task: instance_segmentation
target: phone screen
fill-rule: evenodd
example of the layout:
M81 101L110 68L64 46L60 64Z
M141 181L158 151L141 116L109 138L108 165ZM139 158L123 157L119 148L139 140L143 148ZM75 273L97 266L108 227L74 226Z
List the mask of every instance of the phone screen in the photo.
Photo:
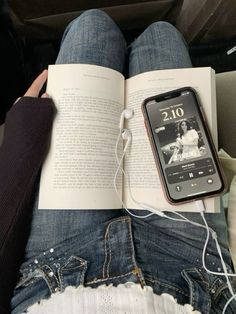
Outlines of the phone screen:
M180 202L195 199L199 196L203 197L221 192L224 188L224 184L214 147L211 140L195 94L192 89L186 88L151 98L145 102L146 119L151 133L154 148L163 179L166 192L168 197L171 202Z

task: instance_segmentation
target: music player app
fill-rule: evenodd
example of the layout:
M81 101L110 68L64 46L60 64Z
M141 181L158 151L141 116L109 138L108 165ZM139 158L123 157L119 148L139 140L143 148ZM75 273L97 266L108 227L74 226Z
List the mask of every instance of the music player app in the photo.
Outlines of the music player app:
M147 106L147 111L160 161L170 195L174 199L182 198L183 194L187 197L194 195L215 191L220 189L222 185L212 153L211 148L205 130L198 106L191 91L186 90L181 92L180 96L157 102L152 100Z

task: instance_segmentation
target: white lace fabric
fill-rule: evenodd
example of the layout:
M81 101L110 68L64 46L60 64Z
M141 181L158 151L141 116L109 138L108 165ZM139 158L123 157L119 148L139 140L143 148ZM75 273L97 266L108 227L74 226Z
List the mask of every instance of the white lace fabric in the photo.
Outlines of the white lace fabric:
M200 314L200 312L193 310L192 306L188 304L184 305L179 305L171 295L167 294L158 295L154 294L152 288L145 286L143 289L139 284L131 283L126 283L115 287L111 285L109 286L102 285L97 288L93 288L81 286L77 288L73 287L67 287L63 293L59 293L53 294L51 298L40 302L30 307L27 312L29 314L76 314L74 313L87 314L95 313L98 314L191 314Z

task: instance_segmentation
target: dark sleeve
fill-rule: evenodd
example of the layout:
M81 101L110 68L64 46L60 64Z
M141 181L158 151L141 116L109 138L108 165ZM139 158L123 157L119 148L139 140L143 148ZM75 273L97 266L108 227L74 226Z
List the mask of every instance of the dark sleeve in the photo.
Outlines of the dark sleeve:
M8 313L10 300L16 281L18 268L23 255L27 236L26 232L30 214L30 209L29 202L35 179L47 151L54 113L54 107L51 99L43 98L39 98L23 97L14 105L7 115L3 143L0 149L0 313Z

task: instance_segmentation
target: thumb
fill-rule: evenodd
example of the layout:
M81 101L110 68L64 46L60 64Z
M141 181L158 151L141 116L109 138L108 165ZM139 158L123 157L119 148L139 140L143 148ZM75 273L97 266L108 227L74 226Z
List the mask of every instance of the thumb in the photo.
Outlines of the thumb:
M47 79L48 71L46 70L44 70L34 81L31 85L27 91L24 96L34 97L38 97L39 93Z
M47 93L43 93L41 97L42 98L50 98L50 97Z

